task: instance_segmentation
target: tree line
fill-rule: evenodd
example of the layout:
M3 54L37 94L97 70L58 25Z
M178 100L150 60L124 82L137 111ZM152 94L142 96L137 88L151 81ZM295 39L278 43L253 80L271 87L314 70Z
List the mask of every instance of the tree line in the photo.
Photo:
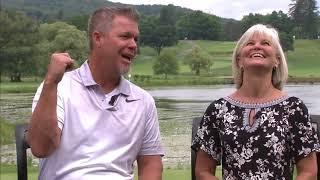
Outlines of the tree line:
M159 56L153 67L155 74L176 74L178 66L173 53L167 51L161 54L162 48L176 45L179 40L203 40L226 41L236 41L246 29L252 25L258 23L269 24L279 30L281 42L285 51L293 50L293 38L318 39L320 34L320 20L319 13L315 0L293 0L288 15L280 11L274 11L270 14L264 15L251 13L245 16L239 21L231 19L225 19L199 11L189 11L185 13L178 12L176 7L170 4L161 8L159 16L153 16L141 15L140 24L140 32L141 36L139 40L140 46L149 46L155 49ZM35 19L20 12L0 9L0 58L1 62L0 71L1 75L9 76L11 81L20 82L23 75L43 76L46 71L46 67L49 61L50 54L57 51L65 52L69 52L74 59L78 60L79 65L85 60L88 50L88 46L86 32L88 15L82 15L69 18L64 21L42 22ZM209 57L203 53L200 47L193 47L188 56L190 57L187 63L195 74L199 75L201 69L209 69L212 64Z

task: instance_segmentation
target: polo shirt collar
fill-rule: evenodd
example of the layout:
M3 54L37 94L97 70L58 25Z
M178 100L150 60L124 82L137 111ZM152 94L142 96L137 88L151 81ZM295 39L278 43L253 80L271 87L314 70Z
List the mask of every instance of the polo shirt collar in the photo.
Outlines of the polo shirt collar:
M92 76L92 74L88 64L88 60L86 60L81 66L79 69L79 71L80 77L84 85L84 86L88 87L89 86L98 86L98 85L94 80ZM137 100L141 98L137 95L138 94L133 93L132 88L131 90L130 82L127 80L122 76L121 77L120 82L118 86L119 92L119 94L121 94L127 97L128 100Z
M80 77L82 81L82 82L86 87L91 86L98 85L94 80L92 76L91 71L88 64L88 60L87 60L80 66L79 71Z

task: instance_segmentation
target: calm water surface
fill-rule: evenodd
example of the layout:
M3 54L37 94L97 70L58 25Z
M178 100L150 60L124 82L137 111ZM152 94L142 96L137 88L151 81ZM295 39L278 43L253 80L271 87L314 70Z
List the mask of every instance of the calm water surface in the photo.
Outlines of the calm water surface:
M159 113L159 117L160 121L182 121L185 123L191 123L191 119L194 117L201 116L204 112L206 108L212 101L221 97L225 97L235 91L234 86L228 85L230 86L207 86L185 87L171 88L150 89L149 92L156 100ZM320 85L288 85L283 89L290 96L296 96L302 99L309 109L310 114L320 114Z

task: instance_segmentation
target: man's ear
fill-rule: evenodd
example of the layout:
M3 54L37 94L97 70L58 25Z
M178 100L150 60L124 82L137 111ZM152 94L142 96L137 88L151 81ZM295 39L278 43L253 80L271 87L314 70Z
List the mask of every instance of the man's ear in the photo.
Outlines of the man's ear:
M92 37L93 45L94 43L96 47L100 48L102 43L102 34L99 32L95 31L92 33Z

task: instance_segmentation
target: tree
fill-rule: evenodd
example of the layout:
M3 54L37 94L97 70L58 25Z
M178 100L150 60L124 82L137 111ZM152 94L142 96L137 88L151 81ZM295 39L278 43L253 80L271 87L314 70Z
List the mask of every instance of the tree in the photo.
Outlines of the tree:
M0 31L0 55L1 63L0 70L1 74L4 73L9 75L12 82L20 82L22 74L32 73L33 70L34 60L33 56L36 52L34 46L37 41L38 26L36 22L29 18L24 14L17 12L9 11L5 11L1 10L0 13L0 22L1 26Z
M219 39L223 40L224 41L234 41L238 40L241 36L241 22L236 20L230 19L223 21L222 23L222 30L223 28L221 35Z
M204 40L202 39L211 40L218 40L220 36L221 30L221 26L220 21L218 17L206 14L200 11L196 11L189 13L182 17L181 17L177 23L177 27L179 36L180 39L199 40Z
M167 79L167 75L170 74L178 74L179 67L178 62L176 58L175 54L172 50L168 49L164 49L157 58L153 65L153 68L154 74L160 75L158 74L163 74L165 75L165 79Z
M159 55L162 49L162 48L170 46L177 44L178 40L176 33L176 29L174 24L175 22L174 18L175 14L174 10L176 9L171 5L167 5L169 6L164 6L161 10L159 18L153 18L155 17L148 18L144 17L140 25L141 32L141 36L140 43L144 45L147 45L155 49L156 49Z
M242 33L243 33L252 26L256 24L262 24L260 23L264 24L265 23L265 19L263 15L259 14L248 13L250 14L245 16L244 16L241 21L241 27Z
M36 63L37 74L43 76L46 72L46 68L49 61L49 55L55 52L68 52L73 59L75 59L78 64L80 64L84 61L87 56L88 52L88 46L86 32L78 30L75 26L62 22L54 22L56 23L49 24L45 23L40 25L39 31L40 37L40 42L36 45L38 53L37 54L37 65Z
M244 17L241 21L241 25L243 33L249 28L253 25L258 23L263 24L270 25L279 31L279 36L282 47L284 51L293 50L294 50L293 41L293 28L294 26L290 18L285 14L281 11L278 12L274 11L270 14L264 15L258 14L254 14L250 13L248 16L244 16Z
M68 24L76 26L77 28L78 29L82 31L87 31L87 30L89 15L85 14L81 14L83 15L74 16L68 19L67 22Z
M163 7L162 7L160 11L159 23L165 25L170 25L174 26L176 22L176 14L175 7L171 4L168 5Z
M266 24L270 24L271 25L279 31L279 36L281 44L282 47L284 51L293 50L294 50L294 46L293 33L294 25L292 21L289 16L281 11L278 12L274 11L272 13L265 16L265 20Z
M178 40L176 34L176 30L175 26L169 25L158 25L154 30L153 36L153 40L155 40L149 45L154 48L155 48L159 55L162 49L162 48L170 46L177 44Z
M157 25L157 17L153 16L146 16L142 15L140 19L139 27L140 31L140 35L139 42L140 45L148 45L152 47L151 44L153 43L154 39L154 31Z
M316 0L292 0L293 2L290 6L289 10L289 14L292 18L296 26L296 29L297 37L302 38L306 38L313 39L317 38L318 28L317 22L317 18L319 14L318 9L316 5Z
M202 70L209 71L213 63L212 62L209 57L202 52L200 47L196 45L194 45L191 50L189 54L187 55L186 62L189 66L191 70L195 72L196 75L200 75L200 71Z

